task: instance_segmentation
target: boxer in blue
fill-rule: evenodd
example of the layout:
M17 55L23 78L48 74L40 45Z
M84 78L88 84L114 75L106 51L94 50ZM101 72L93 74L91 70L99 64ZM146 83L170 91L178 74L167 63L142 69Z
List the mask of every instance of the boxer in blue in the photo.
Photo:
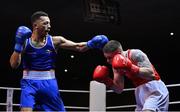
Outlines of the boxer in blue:
M55 76L55 65L57 49L60 48L77 51L81 52L85 52L89 49L102 49L104 45L108 42L108 38L103 35L98 35L94 37L90 40L86 42L74 42L65 38L61 36L51 36L49 33L51 27L50 23L50 19L47 13L41 11L37 11L31 16L32 28L32 32L28 27L24 26L19 26L16 32L14 52L12 54L10 59L10 63L12 68L16 68L20 65L22 56L23 72L23 76L21 80L21 96L20 101L21 111L31 111L35 110L44 111L65 111L64 105L59 93L58 88L57 82Z

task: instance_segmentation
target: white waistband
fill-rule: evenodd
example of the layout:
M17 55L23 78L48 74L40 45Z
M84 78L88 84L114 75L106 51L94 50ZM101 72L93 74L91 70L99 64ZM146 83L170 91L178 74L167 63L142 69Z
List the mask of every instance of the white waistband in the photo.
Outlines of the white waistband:
M39 80L54 79L55 77L55 71L54 70L46 71L38 71L28 70L24 70L23 73L23 79L30 79Z

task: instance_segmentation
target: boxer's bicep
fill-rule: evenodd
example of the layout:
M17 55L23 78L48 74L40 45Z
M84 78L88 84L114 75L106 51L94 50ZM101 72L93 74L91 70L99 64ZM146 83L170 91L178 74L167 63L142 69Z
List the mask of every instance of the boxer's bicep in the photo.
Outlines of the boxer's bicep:
M137 66L142 67L152 68L151 67L151 63L148 58L147 55L140 50L132 50L131 53L131 58L135 64L136 62L137 64Z

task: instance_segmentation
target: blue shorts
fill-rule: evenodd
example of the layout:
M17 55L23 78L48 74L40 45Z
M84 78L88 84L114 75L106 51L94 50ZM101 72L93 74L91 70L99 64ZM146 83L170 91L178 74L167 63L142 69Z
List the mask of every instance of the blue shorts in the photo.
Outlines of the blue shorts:
M21 108L32 108L33 110L46 111L65 111L64 105L62 100L60 96L60 94L58 90L58 87L56 79L40 80L22 79L21 82L21 95L20 104Z

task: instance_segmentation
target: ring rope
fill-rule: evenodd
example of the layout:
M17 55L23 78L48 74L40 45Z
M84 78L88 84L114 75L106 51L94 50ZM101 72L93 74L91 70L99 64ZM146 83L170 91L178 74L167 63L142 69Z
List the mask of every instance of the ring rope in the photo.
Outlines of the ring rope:
M168 84L170 85L166 85L166 87L176 87L180 86L180 84ZM123 93L125 91L131 91L136 89L134 88L126 88L128 89L123 89ZM112 90L107 90L107 93L112 93L113 92L114 94L114 91Z
M110 109L125 108L134 107L137 105L124 105L120 106L112 106L106 107L106 109ZM61 92L66 92L81 93L90 93L90 91L78 90L58 90ZM85 107L71 106L65 106L65 108L81 109L89 109L89 107ZM10 89L15 90L21 90L21 88L6 87L0 87L0 89L5 89L6 90ZM169 87L176 87L180 86L180 84L170 84L165 86ZM180 104L180 101L173 101L168 104ZM136 89L134 88L128 88L126 89L122 90L124 91L131 91ZM6 103L0 103L0 105L2 105L6 106L8 104ZM107 90L107 94L108 93L114 92L111 90ZM14 106L20 106L20 104L11 104Z
M91 91L79 90L58 90L61 92L70 92L73 93L71 92L76 93L89 93ZM17 88L9 87L0 87L0 89L4 89L5 90L9 89L16 90L21 90L21 88Z
M169 104L180 104L180 101L172 101L174 102L169 102Z
M21 88L17 88L9 87L0 87L0 89L6 89L4 90L10 89L17 90L21 90Z
M136 105L124 105L120 106L111 106L105 108L107 109L111 109L124 108L136 107Z
M107 109L111 109L124 108L136 107L136 105L124 105L120 106L111 106L105 108ZM169 104L180 104L180 101L171 101L173 102L169 102Z
M85 107L73 106L65 106L65 108L69 108L72 109L70 108L77 109L89 109L89 107ZM5 106L8 104L6 103L0 103L0 105ZM20 104L13 104L13 106L20 106Z
M76 109L89 109L89 107L84 107L72 106L65 106L65 108L73 109L71 108Z
M89 93L90 91L76 90L58 90L61 92L75 92L78 93L76 92L81 93ZM5 90L10 89L17 90L21 90L21 88L5 87L0 87L0 89L7 89ZM169 87L176 87L180 86L180 84L170 84L165 86ZM123 91L131 91L136 89L134 88L126 88L128 89L123 89ZM113 92L113 90L107 90L108 94L110 92Z
M58 90L61 92L70 92L73 93L71 92L76 93L89 93L91 91L79 90Z
M107 109L111 109L124 108L136 107L136 105L124 105L120 106L111 106L105 108ZM65 108L68 108L73 109L71 108L76 109L89 109L89 107L85 107L71 106L65 106ZM172 101L174 102L170 102L169 104L180 104L180 101ZM6 106L8 104L6 103L0 103L0 105ZM20 106L20 104L13 104L13 106Z

